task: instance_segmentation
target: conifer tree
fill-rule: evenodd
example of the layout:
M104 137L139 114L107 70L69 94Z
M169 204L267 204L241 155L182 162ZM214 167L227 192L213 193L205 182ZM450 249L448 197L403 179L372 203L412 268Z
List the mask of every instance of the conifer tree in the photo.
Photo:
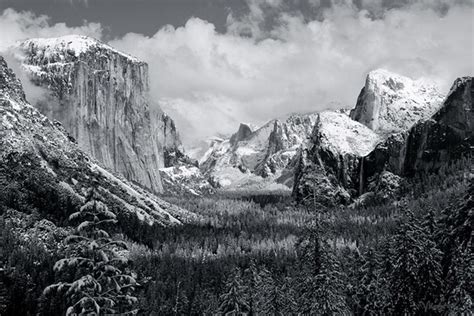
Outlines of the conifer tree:
M138 284L128 270L127 260L120 252L127 248L123 242L113 240L107 230L112 225L117 223L115 214L109 211L106 205L97 199L95 191L91 189L85 203L78 211L70 214L68 221L77 223L73 235L68 236L65 240L66 248L66 257L56 262L53 269L61 276L62 281L48 286L44 291L45 296L57 291L64 296L68 304L66 315L115 314L132 314L137 312L134 308L138 300L132 295Z
M221 302L219 312L225 315L239 315L248 313L249 307L246 301L245 296L245 288L242 284L242 274L239 268L235 268L233 272L229 277L227 281L225 286L225 290L224 294L220 298Z
M394 237L392 245L393 249L393 255L391 260L393 263L393 269L390 274L389 279L391 296L391 309L393 314L430 314L436 312L436 307L439 303L440 297L440 290L442 285L441 274L441 261L442 253L437 247L432 235L429 233L429 227L423 226L420 220L416 218L411 211L406 211L406 217L400 222L400 227Z
M262 281L260 286L261 304L261 314L266 315L284 315L285 308L284 303L285 302L283 290L281 284L275 278L270 271L263 267L260 273L260 277Z
M257 315L260 313L261 303L261 298L262 278L253 259L250 263L249 267L245 270L247 295L246 295L249 308L249 316L253 315Z
M444 304L448 312L462 314L472 311L474 304L474 256L472 251L473 247L474 207L474 178L473 178L463 199L452 206L444 210L441 219L441 246L444 251L443 263L443 274L445 282Z
M387 287L387 282L383 277L381 271L381 264L377 253L373 248L369 248L361 257L361 265L356 278L355 291L354 295L355 307L356 312L363 315L375 315L382 312L387 301L388 292Z
M344 276L341 271L339 263L333 251L327 241L322 238L319 226L317 226L310 231L308 238L299 245L303 263L303 267L299 282L298 290L299 300L298 304L299 308L298 312L303 314L318 315L325 315L344 314L348 312L348 307L345 300L344 285Z

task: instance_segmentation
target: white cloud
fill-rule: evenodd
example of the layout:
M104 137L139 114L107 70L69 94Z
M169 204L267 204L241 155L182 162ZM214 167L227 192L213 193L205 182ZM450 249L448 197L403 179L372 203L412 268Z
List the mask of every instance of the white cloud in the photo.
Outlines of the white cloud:
M71 34L80 34L100 38L102 35L102 26L98 23L84 23L84 25L79 27L69 27L64 23L51 24L48 17L43 15L38 16L30 12L20 12L10 9L6 9L0 16L0 54L5 57L10 67L14 70L17 76L21 81L27 97L29 101L34 102L42 99L49 93L44 89L39 87L30 82L27 76L22 70L16 59L10 55L14 52L9 49L17 42L36 37L53 37Z
M348 106L353 106L368 71L381 67L416 78L423 76L436 80L445 91L456 77L474 73L473 50L472 7L453 6L443 15L419 3L400 9L385 11L382 19L373 20L367 10L357 11L352 4L346 5L343 0L342 5L336 5L324 13L324 20L306 22L299 16L281 13L279 26L273 29L270 37L261 41L263 13L256 6L250 6L250 15L239 19L231 17L228 34L218 34L213 25L197 18L190 19L185 26L177 28L167 27L160 30L152 37L130 34L111 43L115 46L136 55L149 63L152 83L152 93L158 99L167 99L162 107L176 117L179 129L194 131L182 134L187 141L205 137L218 132L231 133L237 128L239 120L259 123L292 112L322 110L330 101L339 101ZM239 31L247 26L253 37L239 36Z
M82 26L76 27L69 27L64 23L51 24L48 17L44 15L38 16L30 12L18 12L12 9L6 9L0 16L0 52L2 52L17 41L19 41L34 37L51 37L72 34L79 34L91 36L99 39L102 35L102 26L98 23L86 23Z
M214 25L198 18L190 18L183 27L166 26L150 37L132 33L109 43L150 63L151 94L176 121L182 137L187 144L220 133L233 133L241 121L258 124L291 112L317 111L325 108L330 101L339 101L346 106L353 106L368 71L381 67L416 78L423 76L435 79L445 91L456 77L474 74L472 5L438 0L435 8L427 0L417 1L402 8L384 11L379 20L364 10L359 12L350 0L335 0L333 6L322 14L323 19L310 21L299 15L278 12L276 27L265 29L265 8L281 9L281 1L249 2L251 11L248 16L228 18L229 30L225 35L216 32ZM0 16L0 48L17 40L37 36L56 36L68 33L79 33L101 38L102 30L99 24L89 23L77 28L70 28L63 24L50 25L46 18L8 10ZM366 5L374 5L375 1L366 1ZM246 27L249 31L242 37L242 32ZM442 13L437 4L444 6Z

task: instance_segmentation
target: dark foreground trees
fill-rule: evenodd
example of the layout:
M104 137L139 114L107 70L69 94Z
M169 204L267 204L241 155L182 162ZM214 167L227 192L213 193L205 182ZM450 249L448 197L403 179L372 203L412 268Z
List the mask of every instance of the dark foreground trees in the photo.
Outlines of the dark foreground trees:
M113 314L135 314L138 310L134 308L138 301L134 294L135 288L138 284L129 269L128 262L123 252L126 248L125 243L111 238L108 228L117 223L116 216L96 197L96 193L92 190L83 206L77 212L71 213L68 220L72 223L77 223L73 234L65 239L66 248L65 252L66 257L55 262L54 268L60 281L47 287L44 291L45 296L56 293L65 298L67 305L66 315Z

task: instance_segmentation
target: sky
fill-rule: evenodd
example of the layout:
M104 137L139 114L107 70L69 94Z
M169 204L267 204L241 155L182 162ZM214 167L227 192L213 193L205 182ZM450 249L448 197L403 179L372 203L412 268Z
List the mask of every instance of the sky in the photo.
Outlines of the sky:
M0 54L17 41L33 37L50 37L68 34L82 34L94 37L149 63L151 96L176 122L185 146L191 147L198 142L218 134L228 135L236 131L240 122L262 124L271 119L297 112L314 112L329 108L353 107L368 72L379 67L417 79L421 77L435 81L445 93L457 77L474 74L474 0L200 0L0 0Z

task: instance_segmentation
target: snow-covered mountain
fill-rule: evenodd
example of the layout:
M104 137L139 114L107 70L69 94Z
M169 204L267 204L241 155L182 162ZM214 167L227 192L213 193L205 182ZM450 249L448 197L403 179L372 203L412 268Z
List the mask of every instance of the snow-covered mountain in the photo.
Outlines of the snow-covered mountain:
M373 181L381 174L389 172L399 176L411 176L420 172L433 172L470 152L474 149L474 81L472 77L463 77L455 80L451 89L439 110L428 120L420 121L407 131L393 135L363 159L363 172L361 179L364 191L368 191Z
M175 224L194 219L195 215L160 199L151 193L101 166L99 162L80 149L76 142L69 136L61 124L50 120L27 102L22 86L1 56L0 58L0 193L0 201L3 207L21 210L26 207L28 212L33 212L36 208L35 204L45 200L48 206L82 204L88 188L95 187L108 207L126 218L134 218L149 224L155 223L163 225Z
M370 72L367 76L365 84L360 93L355 107L350 114L351 118L365 125L380 134L389 135L393 133L405 131L421 120L430 118L441 106L444 97L433 83L423 79L415 80L382 69L378 69Z
M356 186L359 170L359 159L372 151L383 138L364 125L349 118L346 114L329 111L324 111L318 115L309 144L301 149L297 156L297 162L295 171L296 175L293 192L297 199L326 205L331 205L349 202L354 193L350 190Z
M160 169L164 190L163 194L170 195L175 195L184 196L188 195L199 196L212 194L215 190L207 179L196 165L188 164L177 164L173 166Z
M159 168L169 167L173 162L173 157L182 155L182 147L173 121L156 104L152 104L148 95L148 68L147 64L131 56L121 52L97 40L83 36L70 35L57 38L46 38L30 39L18 45L22 54L16 54L34 83L49 90L48 96L43 99L35 100L35 106L50 119L60 121L69 134L77 141L80 147L101 162L104 166L122 174L128 179L136 182L156 192L163 191Z
M248 124L241 124L237 132L228 139L214 139L210 148L200 160L200 167L204 174L210 177L211 181L215 186L230 189L280 190L290 190L282 182L277 180L282 176L282 172L294 156L298 148L307 141L316 120L317 114L295 115L290 116L286 119L281 120L275 119L256 129Z
M377 70L368 74L365 86L359 96L356 107L351 112L351 119L344 124L336 123L344 117L335 118L333 113L325 119L322 112L307 148L302 148L297 156L295 184L293 190L294 196L300 200L327 205L346 203L366 192L381 194L379 198L391 197L398 188L403 177L412 175L421 171L434 171L453 160L458 159L473 147L472 86L472 78L461 78L456 81L447 98L443 102L443 97L434 86L381 70ZM361 123L367 126L361 129Z

